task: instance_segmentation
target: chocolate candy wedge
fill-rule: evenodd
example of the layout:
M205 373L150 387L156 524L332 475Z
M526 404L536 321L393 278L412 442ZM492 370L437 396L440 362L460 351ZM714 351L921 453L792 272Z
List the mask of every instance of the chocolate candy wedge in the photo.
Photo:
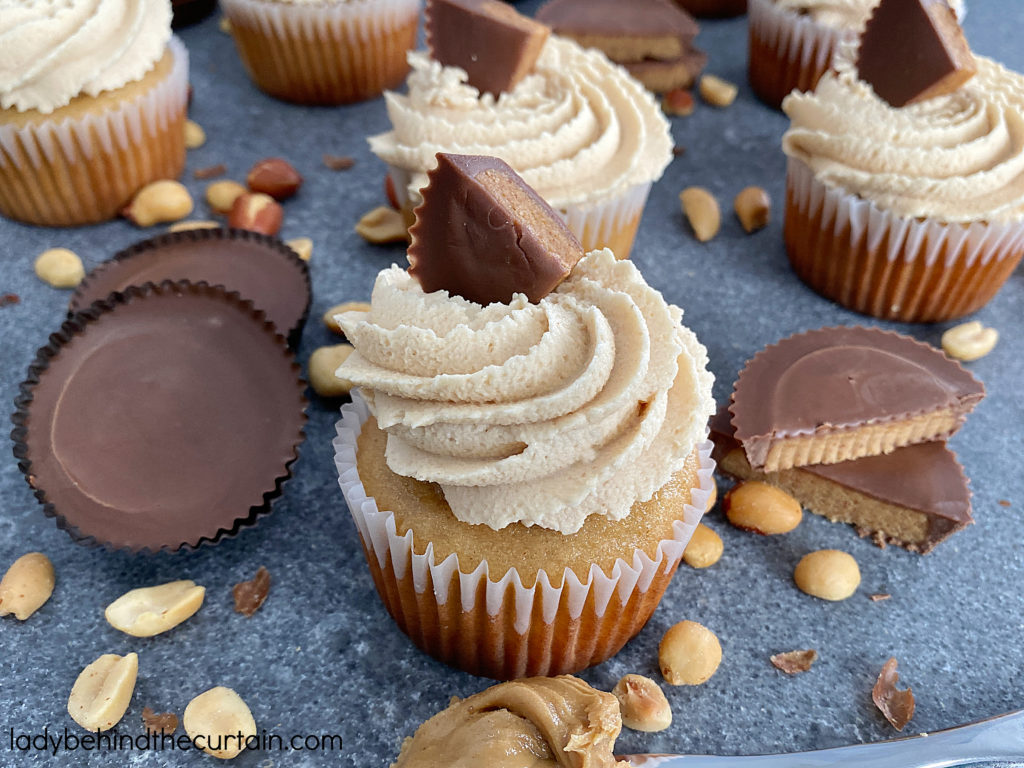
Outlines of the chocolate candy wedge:
M882 0L874 10L861 36L857 59L857 66L860 78L872 86L876 94L894 107L900 107L953 92L976 74L977 66L954 12L946 0Z
M520 14L508 4L497 0L428 0L425 17L426 43L433 59L447 66L456 66L467 71L469 84L481 92L495 95L512 90L519 81L531 71L550 32L548 27Z
M425 292L443 290L481 304L506 303L517 293L525 294L531 301L538 302L566 278L585 251L559 215L504 161L493 157L437 153L438 166L428 174L429 185L421 190L424 202L415 209L416 223L410 228L409 273L416 277Z

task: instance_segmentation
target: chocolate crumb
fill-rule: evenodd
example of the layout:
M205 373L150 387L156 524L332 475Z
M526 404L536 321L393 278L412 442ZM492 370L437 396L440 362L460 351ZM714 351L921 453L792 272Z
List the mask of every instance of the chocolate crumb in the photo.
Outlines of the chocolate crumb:
M172 735L177 729L179 722L177 715L173 713L157 713L151 708L147 706L143 708L142 715L142 720L145 732L151 735Z
M355 164L355 158L348 156L343 156L328 154L324 153L322 157L323 164L329 169L333 171L343 171L351 169Z
M870 599L874 602L878 602L887 600L891 599L892 595L888 593L877 593L869 595Z
M265 567L260 566L252 580L240 582L234 586L232 592L235 604L235 611L249 618L262 606L268 595L270 586L270 575Z
M196 169L193 173L194 178L200 180L204 180L213 178L224 175L227 171L227 166L222 163L212 166Z
M20 303L20 298L17 294L11 293L7 293L0 296L0 307L4 307L6 306ZM1007 502L1006 506L1010 505Z
M884 665L872 690L872 699L874 703L893 727L898 731L902 731L913 717L915 706L915 700L911 689L899 690L895 687L899 679L897 671L898 661L894 658L890 658Z
M999 505L1005 508L1007 508L1011 507L1011 502L1008 500L1002 499L998 501Z
M680 157L686 155L686 150L685 146L679 145L675 145L672 149L672 153L674 157Z
M818 655L816 650L812 649L805 650L797 650L776 654L770 657L770 661L775 667L784 672L791 675L808 671L816 660Z

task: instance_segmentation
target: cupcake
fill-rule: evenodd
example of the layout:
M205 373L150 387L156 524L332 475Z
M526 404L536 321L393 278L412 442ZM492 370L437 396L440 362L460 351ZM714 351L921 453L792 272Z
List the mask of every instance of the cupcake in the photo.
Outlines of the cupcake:
M408 70L404 55L415 45L420 0L222 0L222 8L231 25L231 33L242 61L251 79L263 91L280 100L309 105L333 105L350 103L377 97L383 90L399 85Z
M416 276L394 265L378 274L369 311L344 313L336 318L355 348L337 374L361 388L343 409L335 447L341 486L361 538L378 593L401 629L428 654L473 673L504 679L576 671L610 657L643 626L658 603L705 508L713 479L705 426L714 408L705 350L681 321L682 312L645 283L636 267L605 249L586 254L554 290L532 300L520 291L485 306L445 290L426 292ZM456 218L455 233L468 226L482 256L499 247L496 242L478 239L508 217L500 206L491 206L475 223ZM512 206L516 228L537 231L538 209L527 203ZM433 257L439 272L454 252L444 244ZM433 214L426 203L413 230L412 260L423 218ZM416 250L416 275L430 271L424 250ZM434 178L424 194L444 189ZM465 264L460 250L452 270ZM467 198L457 189L451 199Z
M854 40L879 0L749 0L749 82L756 95L765 103L776 108L780 107L783 98L793 90L806 91L812 90L820 78L829 67L840 42ZM950 0L961 19L964 14L963 0Z
M428 171L434 167L436 152L452 152L498 156L510 164L543 198L561 213L586 250L608 247L620 258L628 257L650 188L673 158L669 124L651 95L621 67L610 62L604 54L551 34L543 44L531 69L510 89L495 95L472 85L464 67L440 64L445 52L413 52L408 56L412 69L406 94L388 93L385 98L393 130L369 139L373 152L387 163L398 201L410 225Z
M131 4L123 13L119 6L70 0L57 8L44 0L27 0L5 10L0 19L0 195L0 213L13 219L44 226L74 226L112 219L140 187L154 180L178 177L184 167L184 135L188 82L188 58L184 46L170 35L171 7L168 0L146 0Z
M1024 254L1024 152L1017 137L1024 119L1024 78L987 58L975 55L977 74L952 93L895 108L858 76L853 46L845 46L833 70L825 75L811 94L792 93L782 106L792 123L782 142L788 161L785 237L790 263L798 276L820 294L856 311L879 318L909 322L935 322L954 319L979 309L994 296Z

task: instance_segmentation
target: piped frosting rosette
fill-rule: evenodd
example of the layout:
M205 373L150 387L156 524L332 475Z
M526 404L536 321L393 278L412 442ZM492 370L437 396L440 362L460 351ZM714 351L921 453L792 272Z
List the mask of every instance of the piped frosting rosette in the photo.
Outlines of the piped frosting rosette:
M593 513L622 520L635 501L649 499L680 467L702 438L713 407L705 350L680 322L682 311L666 303L629 262L617 262L609 250L585 256L562 286L535 305L518 295L511 303L482 306L439 292L424 294L415 280L397 266L382 272L377 279L369 312L348 312L337 319L356 349L338 374L360 386L378 425L388 433L387 463L394 473L439 484L454 515L464 522L501 528L515 521L573 534Z

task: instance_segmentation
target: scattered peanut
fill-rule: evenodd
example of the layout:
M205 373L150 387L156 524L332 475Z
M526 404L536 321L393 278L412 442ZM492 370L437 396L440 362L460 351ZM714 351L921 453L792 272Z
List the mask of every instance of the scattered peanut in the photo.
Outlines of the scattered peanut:
M235 200L228 218L228 226L248 230L268 235L276 235L280 230L283 220L283 208L270 196L263 193L245 193Z
M700 685L707 681L716 671L721 661L722 655L721 646L715 634L701 624L691 621L683 621L672 626L664 635L659 646L659 665L664 678L670 685Z
M674 116L689 116L694 112L695 106L695 102L692 93L688 90L680 88L676 88L665 93L662 100L662 108L665 113Z
M189 118L184 125L185 143L186 149L195 149L201 147L206 141L206 135L204 130L199 124Z
M219 686L208 690L192 699L184 710L183 723L186 732L195 744L209 754L222 759L231 759L245 750L247 739L258 734L255 721L249 708L241 697L232 689Z
M710 512L714 507L717 501L718 495L717 487L717 483L712 479L712 486L710 495L706 504L705 512Z
M232 26L230 20L225 16L221 16L218 22L218 28L220 32L231 35L232 31Z
M311 258L313 250L313 242L311 238L307 237L300 237L286 241L286 245L294 251L298 255L301 260L308 262Z
M723 542L717 533L701 522L695 530L683 554L683 559L686 564L694 568L701 569L706 568L718 562L722 555L724 548Z
M55 288L73 288L81 282L85 275L85 271L81 258L74 252L64 248L53 248L44 251L36 258L34 266L36 275L45 282Z
M623 725L634 730L646 732L655 732L667 729L672 723L672 710L664 693L654 680L637 674L627 674L621 678L612 691L618 701Z
M129 205L122 211L122 215L140 227L147 227L158 223L178 221L188 216L193 211L193 200L187 189L179 182L171 180L161 180L148 184L139 190Z
M710 105L718 107L728 107L734 102L738 94L738 86L726 80L711 74L706 74L700 78L699 91L702 99Z
M807 594L831 601L841 601L853 595L861 581L861 575L857 564L853 557L844 552L836 550L819 550L805 555L799 562L794 572L794 579L799 589Z
M173 224L168 227L168 232L176 232L200 229L210 229L219 228L223 225L215 221L209 220L185 220Z
M323 314L322 319L325 326L332 332L344 337L344 332L338 324L334 317L340 314L351 311L359 311L368 312L370 309L370 304L366 302L345 302L332 307Z
M407 228L401 212L392 207L380 206L365 214L355 226L355 231L362 237L370 243L379 244L404 241L408 240Z
M33 551L18 558L8 569L0 582L0 617L12 614L21 622L27 619L49 600L55 586L55 573L52 563L46 555Z
M90 664L80 673L73 686L68 699L68 712L74 721L88 731L102 731L111 729L123 716L129 705L135 686L138 668L138 657L136 653L130 653L122 657L112 654L105 654Z
M338 397L348 395L352 387L352 383L339 378L334 374L338 368L348 357L354 349L350 344L339 344L320 347L311 354L308 369L308 375L310 383L316 393L322 397Z
M196 585L192 580L181 580L156 586L131 590L120 597L108 606L105 611L106 620L116 629L136 637L148 637L163 633L183 622L196 613L203 603L206 588Z
M764 189L754 186L749 186L741 190L734 200L734 208L738 218L745 232L752 233L766 226L770 219L770 197Z
M284 200L297 193L303 182L303 178L290 163L281 158L267 158L256 163L250 170L246 179L246 183L250 191L266 194L278 201Z
M796 528L802 520L802 509L798 501L787 493L776 487L760 481L747 481L735 485L723 498L723 509L730 523L738 528L763 535L773 535L786 533Z
M942 334L941 345L946 354L955 359L967 362L976 360L990 353L998 342L999 334L996 329L984 327L979 321L970 321L948 329Z
M214 212L225 215L229 214L236 200L247 191L244 185L232 180L220 180L210 183L206 188L205 197L208 204Z
M682 209L688 220L698 241L707 242L717 234L720 228L721 218L720 211L717 201L707 189L700 187L689 187L681 192L679 197L682 205Z

